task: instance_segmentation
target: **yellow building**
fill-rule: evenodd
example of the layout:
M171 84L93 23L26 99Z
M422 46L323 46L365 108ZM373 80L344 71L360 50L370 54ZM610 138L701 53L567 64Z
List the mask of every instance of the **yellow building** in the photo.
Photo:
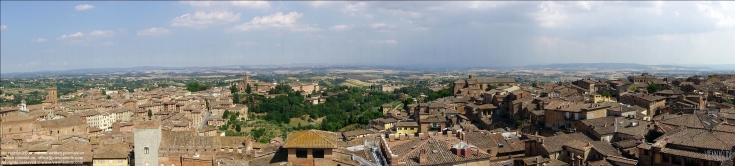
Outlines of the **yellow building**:
M418 123L414 122L398 122L395 124L396 128L396 134L407 135L414 135L419 132L418 131L419 127Z
M112 146L108 147L105 147L97 151L93 154L93 157L92 162L94 166L125 166L130 165L128 156L129 152L126 150L127 148L119 146Z
M589 94L588 97L590 103L610 102L617 102L615 98L603 96L600 94L595 93L593 94Z

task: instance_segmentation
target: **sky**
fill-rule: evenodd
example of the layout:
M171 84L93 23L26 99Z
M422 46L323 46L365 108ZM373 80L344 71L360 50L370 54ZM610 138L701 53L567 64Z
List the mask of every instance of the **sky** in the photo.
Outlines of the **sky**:
M348 1L275 1L161 1L153 2L131 1L80 1L40 2L0 1L0 73L66 70L88 68L121 68L145 66L183 67L204 66L302 64L306 63L382 65L420 65L489 67L560 63L629 63L652 64L735 64L735 2L678 2L628 1L624 2L598 1L591 2L577 1L554 2L550 1L518 2L486 1L427 1L370 2Z

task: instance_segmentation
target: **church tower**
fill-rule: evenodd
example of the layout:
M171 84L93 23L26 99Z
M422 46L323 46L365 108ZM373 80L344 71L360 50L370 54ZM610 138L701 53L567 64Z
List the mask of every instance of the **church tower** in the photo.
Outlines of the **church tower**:
M45 100L43 101L43 105L46 106L57 106L58 102L57 89L56 87L51 87L47 89L48 95L47 95Z

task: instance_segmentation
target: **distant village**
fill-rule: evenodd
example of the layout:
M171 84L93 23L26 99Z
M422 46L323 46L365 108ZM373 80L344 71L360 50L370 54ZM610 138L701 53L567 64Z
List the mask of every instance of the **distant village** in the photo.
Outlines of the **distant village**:
M18 106L0 108L1 148L2 165L170 166L266 166L403 166L426 165L519 166L692 166L734 166L735 136L735 75L714 74L684 78L657 77L646 72L620 79L596 80L591 78L541 84L537 83L519 83L513 78L465 76L444 87L432 87L438 90L448 87L452 95L430 101L424 101L425 93L403 107L386 104L381 107L382 117L373 120L363 129L341 132L334 132L312 129L289 132L285 137L276 137L265 143L257 141L250 136L228 136L218 128L233 120L251 120L249 106L233 102L231 89L247 90L273 98L268 92L277 86L275 82L250 80L247 74L233 87L218 87L196 92L173 86L154 89L108 90L98 88L84 89L65 95L58 95L56 87L49 87L43 104L28 105L23 100ZM327 88L314 83L289 83L294 91L319 92ZM327 96L315 95L305 98L304 104L323 105ZM84 96L70 102L59 102L59 98L69 99ZM401 87L384 86L383 90L390 91ZM222 118L226 114L235 114L234 118Z

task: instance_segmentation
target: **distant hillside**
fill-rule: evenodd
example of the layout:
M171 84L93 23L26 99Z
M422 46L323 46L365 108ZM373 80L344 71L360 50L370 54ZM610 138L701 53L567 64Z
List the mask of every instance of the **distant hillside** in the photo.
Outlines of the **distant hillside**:
M567 64L554 64L536 65L532 65L524 66L524 68L537 69L551 68L554 69L576 69L585 68L608 69L630 69L651 70L663 68L671 68L684 69L695 70L697 69L702 70L711 69L707 67L680 66L674 65L647 65L631 63L569 63Z

